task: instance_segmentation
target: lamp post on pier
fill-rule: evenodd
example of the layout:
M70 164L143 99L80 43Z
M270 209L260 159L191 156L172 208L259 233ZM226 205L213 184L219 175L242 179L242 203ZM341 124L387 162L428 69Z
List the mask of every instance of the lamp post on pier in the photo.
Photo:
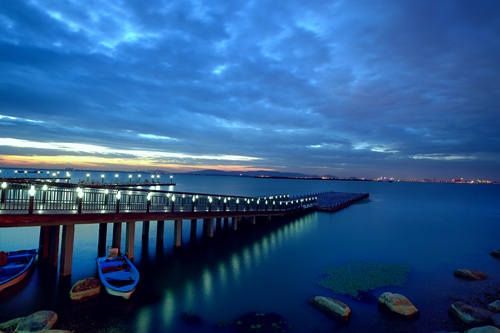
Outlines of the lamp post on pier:
M6 182L2 182L1 187L1 203L4 204L5 202L6 193L7 189L7 184Z
M77 191L78 201L78 214L81 214L82 212L83 193L83 191L82 189L78 187L76 191Z
M29 214L33 214L34 204L34 196L36 192L35 187L36 186L32 185L28 193L29 193Z

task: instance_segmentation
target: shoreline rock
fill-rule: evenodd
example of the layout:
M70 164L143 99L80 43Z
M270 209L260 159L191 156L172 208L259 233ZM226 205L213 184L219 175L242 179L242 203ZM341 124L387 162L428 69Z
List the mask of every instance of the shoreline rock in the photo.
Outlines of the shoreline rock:
M500 313L498 314L494 314L491 318L491 319L493 323L496 327L500 328Z
M490 323L493 313L487 310L466 304L462 302L456 302L451 305L449 312L464 323L472 325L484 325Z
M496 250L494 250L489 253L494 257L499 258L500 258L500 249Z
M495 312L500 313L500 300L497 300L493 302L488 304L488 309L491 311Z
M8 330L12 329L12 330L18 325L20 321L24 319L26 317L17 317L19 318L12 319L8 321L1 323L0 324L0 332L3 330Z
M483 327L478 327L467 330L465 333L500 333L500 329L497 328L493 326L481 326Z
M453 272L454 276L465 279L470 280L483 280L488 278L488 275L487 275L483 272L477 270L467 269L458 269Z
M349 307L344 303L338 300L329 297L319 296L315 296L310 299L309 303L313 306L317 308L325 314L334 319L338 320L342 322L348 322L351 315L351 311Z
M404 296L400 294L396 294L389 292L385 292L379 297L378 304L393 313L407 318L409 319L419 317L419 310Z
M29 333L52 329L58 321L58 315L52 311L44 310L33 313L28 316L23 318L18 324L15 330L16 333Z

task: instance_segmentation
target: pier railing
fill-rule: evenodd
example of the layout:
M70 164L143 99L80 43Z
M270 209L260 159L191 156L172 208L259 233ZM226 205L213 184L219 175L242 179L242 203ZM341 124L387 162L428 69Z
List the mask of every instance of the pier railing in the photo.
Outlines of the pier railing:
M293 197L287 194L258 197L232 196L213 194L184 192L134 188L127 189L111 186L85 186L74 184L40 183L31 184L12 182L2 182L0 188L0 212L6 212L18 214L42 214L47 212L65 214L106 213L170 212L238 212L273 211L291 211L303 208L310 208L317 205L317 196L313 194Z

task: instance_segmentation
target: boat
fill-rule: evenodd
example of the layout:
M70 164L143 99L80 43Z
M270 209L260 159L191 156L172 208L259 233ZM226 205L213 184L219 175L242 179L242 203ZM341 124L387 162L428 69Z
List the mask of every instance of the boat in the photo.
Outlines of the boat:
M28 274L35 261L37 253L37 249L31 249L27 250L21 250L8 252L0 251L0 292L16 284L25 278Z
M109 295L120 296L128 300L135 290L140 278L139 272L127 256L120 253L117 248L109 248L107 257L100 257L96 258L98 272L99 278Z

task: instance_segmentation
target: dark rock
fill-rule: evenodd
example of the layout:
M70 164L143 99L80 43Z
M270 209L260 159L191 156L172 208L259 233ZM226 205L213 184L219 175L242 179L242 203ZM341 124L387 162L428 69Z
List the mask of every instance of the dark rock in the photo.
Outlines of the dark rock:
M491 255L497 258L500 258L500 249L498 250L494 250L490 252Z
M481 327L478 327L467 330L465 333L500 333L500 329L497 328L493 326L485 326Z
M58 319L58 315L52 311L38 311L22 319L17 326L15 333L30 333L39 332L45 330L49 330L54 327Z
M231 322L231 326L236 332L241 333L255 332L278 333L282 333L287 332L288 329L291 328L291 324L278 314L272 312L268 313L256 312L249 312L235 319Z
M450 313L466 324L475 325L482 325L487 324L491 321L491 317L493 313L487 310L466 304L462 302L456 302L451 305L450 309Z
M497 300L493 302L488 305L488 309L494 312L500 312L500 300Z
M351 315L351 311L349 307L344 303L338 300L333 299L328 297L320 296L316 296L310 299L310 304L317 308L330 317L340 321L345 322L349 321Z
M182 312L180 316L180 317L185 323L190 325L195 324L202 324L202 320L201 316L191 311L187 311L189 312Z
M483 272L477 270L465 269L458 269L454 271L454 276L465 279L470 280L483 280L488 278L488 276Z
M493 323L496 327L500 328L500 314L494 314L491 318L493 322Z
M419 310L404 296L400 294L395 294L388 292L384 292L379 298L379 305L383 306L391 312L404 317L409 318L416 318L419 314Z

